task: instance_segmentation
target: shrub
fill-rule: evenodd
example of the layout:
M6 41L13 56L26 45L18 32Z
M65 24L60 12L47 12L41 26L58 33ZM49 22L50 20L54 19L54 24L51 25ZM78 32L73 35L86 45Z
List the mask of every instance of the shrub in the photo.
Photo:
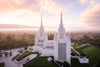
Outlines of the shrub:
M10 56L12 56L12 52L10 52Z
M0 57L2 57L2 54L0 54Z
M0 67L4 67L5 65L4 61L3 63L0 63Z
M16 56L12 58L12 61L16 59L20 54L17 54Z

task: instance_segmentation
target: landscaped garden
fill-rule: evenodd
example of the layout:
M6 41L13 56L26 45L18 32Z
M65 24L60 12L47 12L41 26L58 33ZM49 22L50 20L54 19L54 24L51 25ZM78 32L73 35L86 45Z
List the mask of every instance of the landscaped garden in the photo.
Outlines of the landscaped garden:
M37 52L32 52L33 49L31 48L30 47L29 51L26 51L23 53L24 50L19 50L18 52L22 54L17 54L16 56L11 59L13 60L17 59L15 60L19 61L28 56L31 54L40 54Z
M71 59L71 67L92 67L94 64L98 64L97 62L99 62L100 61L100 49L95 47L92 47L92 46L85 46L78 49L76 49L80 54L83 53L86 54L86 56L88 56L89 57L89 64L85 64L83 63L83 64L79 63L79 61L77 59L73 58ZM22 55L19 56L19 54L14 57L13 59L16 59L17 61L20 61L22 59L30 55L30 54L38 54L37 57L28 62L29 62L23 65L24 67L56 67L56 65L54 63L50 62L47 60L48 57L43 57L43 56L40 56L40 54L38 52L26 51L24 53L22 53ZM74 53L73 49L72 52ZM17 56L18 58L16 59ZM19 57L18 56L19 56Z
M89 64L81 63L76 59L78 58L72 58L71 61L71 67L90 67Z
M30 51L25 51L22 55L17 58L16 60L19 61L31 54L33 53Z
M43 57L39 55L41 54L38 54L38 56L29 62L23 65L25 67L56 67L53 63L48 61L47 58L49 57Z
M20 50L17 52L22 53L24 52L24 50Z
M80 46L76 44L74 44L70 46L74 47L78 47Z
M12 58L12 61L16 59L20 54L17 54L16 56Z
M100 48L98 48L90 46L87 46L77 49L78 52L86 54L86 56L90 57L89 58L89 62L90 66L92 66L98 62L100 61Z

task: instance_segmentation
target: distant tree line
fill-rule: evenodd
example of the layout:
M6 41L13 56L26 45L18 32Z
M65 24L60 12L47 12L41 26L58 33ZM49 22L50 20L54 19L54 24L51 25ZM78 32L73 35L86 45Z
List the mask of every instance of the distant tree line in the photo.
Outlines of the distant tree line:
M71 39L72 42L79 45L83 44L88 43L94 46L100 47L100 34L94 35L90 35L94 38L90 38L86 33L83 37L77 40L72 38Z
M13 34L15 33L10 34L0 33L0 50L5 49L11 49L23 47L28 46L33 46L35 43L35 34L23 33ZM94 46L99 46L100 48L100 33L72 33L74 34L70 34L71 38L71 42L75 44L81 45L82 44L89 43ZM48 33L48 40L53 40L54 38L54 34L50 33L49 35ZM72 37L73 36L77 37L76 38L76 39ZM79 36L80 34L80 38Z
M11 49L23 47L28 46L33 46L34 44L35 35L31 34L17 34L19 35L11 34L5 34L7 35L2 34L1 36L0 34L0 50L7 49ZM3 35L3 36L2 37L2 35Z

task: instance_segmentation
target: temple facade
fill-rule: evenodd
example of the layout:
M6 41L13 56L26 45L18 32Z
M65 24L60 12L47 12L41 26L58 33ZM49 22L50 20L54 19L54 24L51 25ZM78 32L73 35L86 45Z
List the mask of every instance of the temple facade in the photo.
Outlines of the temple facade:
M65 61L69 63L70 65L71 63L71 40L69 35L68 32L66 37L66 35L64 26L63 25L62 14L61 12L61 17L59 26L58 31L54 36L54 39L52 40L48 40L48 37L44 30L42 18L42 15L41 18L41 25L39 31L36 33L35 38L35 45L33 49L35 50L33 51L36 51L42 54L40 55L43 56L54 56L54 60L57 61L64 62Z

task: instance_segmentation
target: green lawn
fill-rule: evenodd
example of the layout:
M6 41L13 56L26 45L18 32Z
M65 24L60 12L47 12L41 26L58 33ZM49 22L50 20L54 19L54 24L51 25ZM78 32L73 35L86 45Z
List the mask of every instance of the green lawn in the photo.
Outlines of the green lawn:
M74 44L70 46L74 47L79 47L81 45L77 45Z
M12 61L16 59L20 54L17 54L16 56L12 58Z
M38 56L29 62L24 65L24 67L57 67L55 65L47 60L48 57L43 57L39 55Z
M22 53L23 53L24 50L20 50L17 52Z
M100 48L98 48L90 46L85 46L85 47L78 49L77 50L81 53L85 53L89 58L89 63L91 66L97 62L100 61Z
M24 58L33 53L31 51L27 51L25 52L15 60L19 61Z
M85 53L81 50L87 49L85 48L91 47L87 45L87 46L82 47L78 49L75 49L80 53Z

